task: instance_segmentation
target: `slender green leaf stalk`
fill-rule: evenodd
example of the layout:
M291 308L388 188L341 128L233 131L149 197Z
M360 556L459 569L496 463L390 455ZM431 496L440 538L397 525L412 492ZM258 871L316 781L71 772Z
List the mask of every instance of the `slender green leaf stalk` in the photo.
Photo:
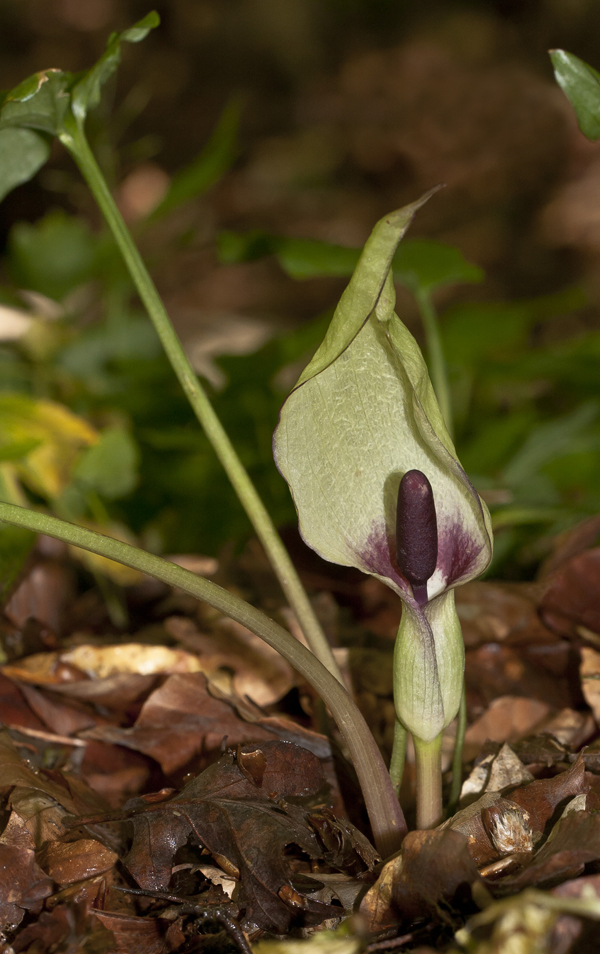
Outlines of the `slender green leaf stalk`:
M425 742L413 736L416 760L417 798L417 828L421 830L432 828L442 820L442 784L441 761L441 747L442 735L441 733L431 742Z
M458 713L456 734L452 764L452 780L449 801L447 810L448 818L456 811L458 806L462 784L462 757L467 721L466 696L465 686L463 684L463 691Z
M453 438L454 431L451 398L446 364L441 337L438 317L430 293L423 290L418 290L416 296L425 332L427 352L433 386L448 433ZM463 679L463 692L459 712L452 767L453 771L449 811L453 811L458 803L460 795L462 760L462 753L467 722L465 688Z
M343 736L357 773L369 815L376 847L384 858L397 850L406 831L405 820L377 745L362 715L348 693L336 678L299 642L289 633L259 610L215 584L159 557L117 540L48 515L10 504L0 502L0 521L51 536L141 571L204 601L249 629L278 651L311 685L326 702Z
M314 654L341 683L342 677L330 647L290 558L277 532L265 507L232 445L183 349L149 273L116 205L88 143L82 125L72 118L68 124L68 131L61 134L60 139L72 155L100 208L123 256L136 288L156 329L167 355L189 401L229 478L270 560L281 585Z
M453 439L453 429L452 410L449 383L437 315L429 292L421 289L414 292L418 304L425 332L427 351L432 382L442 416L449 434Z
M406 754L407 736L407 730L400 721L396 718L394 728L394 733L392 753L391 758L389 772L392 783L397 796L399 797L403 774Z

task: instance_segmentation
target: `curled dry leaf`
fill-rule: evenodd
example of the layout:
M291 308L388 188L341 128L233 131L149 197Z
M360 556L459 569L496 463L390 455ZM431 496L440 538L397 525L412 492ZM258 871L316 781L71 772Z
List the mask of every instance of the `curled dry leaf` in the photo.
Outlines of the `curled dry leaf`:
M508 787L533 781L534 776L528 771L516 754L506 742L497 753L489 752L484 754L476 760L473 770L463 784L461 791L461 802L468 798L487 792L498 792Z
M585 790L585 766L582 756L570 769L553 778L533 781L518 787L504 797L497 793L487 792L476 801L460 811L445 823L442 827L462 832L467 838L471 856L478 866L488 865L506 854L527 854L532 852L559 806Z
M55 882L62 885L85 880L108 871L112 868L118 859L118 855L94 839L83 838L76 841L65 843L54 841L47 843L40 853L38 859L41 866Z
M464 834L450 829L431 831L413 831L406 836L400 853L385 864L376 884L369 889L360 905L360 913L365 918L370 932L379 933L404 922L425 918L452 923L451 909L470 899L472 887L481 880Z
M270 705L282 698L296 683L296 677L289 663L265 642L239 623L223 617L216 621L213 634L200 632L192 620L181 616L171 616L164 623L167 632L186 648L200 657L202 671L210 675L223 667L233 671L233 688L241 698L247 696L260 706Z
M575 877L583 872L585 865L600 860L600 814L583 811L576 811L567 814L559 820L545 844L536 854L530 864L517 874L503 879L498 883L496 891L503 894L511 894L530 886L549 887L567 879Z
M162 673L191 672L201 671L202 667L197 657L185 651L158 645L147 645L138 643L99 646L83 645L58 653L45 653L35 654L3 667L2 672L10 678L39 685L57 685L88 679L104 679L120 674L151 675Z
M146 701L133 728L123 728L109 725L99 726L81 734L86 738L115 743L151 756L160 764L164 772L168 774L188 764L194 757L218 751L224 738L233 746L253 741L270 741L284 734L288 738L297 738L302 734L318 743L319 754L326 758L332 755L326 739L314 733L307 732L288 720L265 717L248 721L237 716L235 699L217 698L208 691L206 679L202 672L170 676ZM246 704L243 711L249 708Z

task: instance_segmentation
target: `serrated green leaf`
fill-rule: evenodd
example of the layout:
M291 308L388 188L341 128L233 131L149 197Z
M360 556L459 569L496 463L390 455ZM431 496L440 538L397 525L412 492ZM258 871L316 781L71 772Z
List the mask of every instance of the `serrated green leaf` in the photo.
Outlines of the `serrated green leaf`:
M119 33L114 33L110 36L104 53L93 67L87 71L78 80L72 89L71 102L72 111L78 121L82 122L85 118L88 111L99 104L102 87L117 69L121 56L121 43L126 42L137 43L144 39L150 30L158 26L160 22L159 14L153 11L133 26Z
M4 198L12 189L32 178L48 159L50 148L49 144L45 138L32 129L14 127L0 128L0 200Z
M551 50L550 55L556 79L575 111L580 129L590 140L595 141L600 137L600 73L588 64L574 55L563 50Z
M137 446L128 432L120 427L114 427L102 432L99 441L80 456L73 473L74 478L88 488L94 490L108 499L116 499L126 496L134 489L138 481L138 467L139 455Z
M150 216L153 221L185 202L202 195L216 183L232 165L236 157L238 133L240 117L240 103L236 97L227 104L211 137L194 161L175 175L167 194Z

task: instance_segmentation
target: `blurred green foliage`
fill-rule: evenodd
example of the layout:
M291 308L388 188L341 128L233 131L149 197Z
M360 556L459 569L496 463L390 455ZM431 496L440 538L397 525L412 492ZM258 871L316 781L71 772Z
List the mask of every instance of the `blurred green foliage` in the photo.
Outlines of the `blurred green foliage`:
M127 524L147 545L169 552L196 550L214 554L226 541L243 541L251 529L172 373L150 322L131 305L131 291L114 256L102 254L102 242L81 219L54 211L34 225L18 223L11 232L6 265L17 287L26 287L54 299L66 300L81 283L96 280L104 317L85 325L74 316L38 324L19 340L0 346L0 389L60 401L99 428L100 441L82 450L72 469L71 485L54 504L81 519L99 517ZM549 323L587 306L582 290L571 287L557 294L514 302L469 302L451 306L441 318L442 337L451 383L459 455L472 479L490 503L498 531L494 571L519 576L543 555L545 538L600 508L600 418L596 387L600 370L600 331L588 331L556 344L542 332ZM302 366L323 337L330 316L325 315L269 342L255 354L218 359L229 383L213 397L216 409L277 524L295 521L289 494L272 461L271 440L280 405ZM315 241L292 239L256 232L245 234L221 233L217 247L222 261L241 261L274 254L284 270L295 278L349 275L360 252ZM406 240L394 261L395 278L416 293L450 282L477 281L483 276L454 249L435 242ZM3 298L12 301L16 289L6 289ZM43 323L44 348L37 343Z
M251 532L249 524L171 370L150 321L133 304L132 288L110 241L79 218L56 209L34 224L17 222L10 233L4 270L13 284L0 290L0 300L10 307L24 308L17 289L28 289L62 305L62 317L49 320L32 313L30 330L14 340L0 340L0 391L60 403L94 427L99 439L73 457L69 481L47 504L71 519L126 525L151 549L214 553L227 541L241 542ZM550 536L600 508L600 404L596 393L600 367L600 331L586 331L558 343L546 332L551 323L586 307L585 294L577 287L556 294L512 302L469 301L449 307L441 317L442 344L448 366L459 457L490 505L497 530L494 571L519 577L540 559ZM273 466L271 439L283 398L324 335L331 314L325 314L284 335L273 338L255 354L217 359L228 384L213 396L215 408L277 524L296 521L286 485ZM350 276L361 250L255 230L245 233L222 231L217 238L217 254L224 263L245 262L272 255L293 280ZM403 241L393 261L395 279L421 300L443 285L480 282L484 274L451 246L423 239ZM239 106L234 101L228 105L212 137L195 161L174 178L170 192L150 218L154 219L203 192L222 176L235 158ZM22 470L39 437L25 434L21 442L5 446L3 459ZM89 291L86 305L72 294L84 284ZM24 492L39 496L39 489L25 486Z

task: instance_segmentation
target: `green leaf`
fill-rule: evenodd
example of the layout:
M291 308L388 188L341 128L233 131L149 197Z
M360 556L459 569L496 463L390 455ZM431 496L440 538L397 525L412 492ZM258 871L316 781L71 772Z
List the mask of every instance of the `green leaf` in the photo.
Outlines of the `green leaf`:
M25 80L5 96L0 116L0 129L7 127L21 127L33 129L52 135L57 135L62 131L70 103L69 89L73 79L72 74L56 69L50 69L36 73Z
M90 70L78 75L56 69L41 71L29 77L12 90L4 95L0 115L0 129L7 127L23 127L58 136L64 134L71 110L81 123L88 111L99 102L101 87L116 69L120 59L122 41L138 42L146 36L149 30L159 24L158 13L152 12L132 28L110 35L105 52L100 59Z
M291 277L298 280L320 277L345 277L351 275L357 265L361 252L357 249L308 239L294 238L274 238L271 243L271 248L285 272Z
M275 246L273 236L263 230L257 229L246 232L238 232L230 230L223 230L217 234L216 246L219 262L223 264L237 264L242 262L253 261L273 253Z
M599 407L597 402L591 401L581 406L568 415L540 425L533 430L520 449L509 462L504 470L504 480L509 486L522 487L533 481L542 466L558 457L582 450L581 438L589 434L590 425L598 418ZM595 435L589 435L596 441Z
M0 443L0 461L10 461L19 460L25 457L32 451L36 449L43 441L39 438L25 438L25 439Z
M28 530L0 523L0 604L4 604L8 598L14 585L17 581L36 538L36 534Z
M149 217L154 220L171 211L178 206L207 192L224 174L232 166L237 154L237 145L240 116L240 104L236 97L227 104L211 137L194 161L175 175L166 196Z
M19 222L12 228L9 238L9 265L13 278L20 287L36 291L56 300L60 300L79 285L93 277L96 260L97 240L84 221L61 210L53 210L35 224Z
M25 128L9 127L0 129L0 200L4 198L12 189L32 178L48 159L50 147L46 139L33 130Z
M576 56L563 50L551 50L550 55L556 79L575 111L580 129L590 140L595 141L600 137L600 73Z
M477 283L483 281L484 273L481 268L468 262L458 248L436 241L424 239L417 239L402 244L394 256L393 263L394 277L416 294L420 292L430 293L440 286L456 283Z
M150 30L158 26L160 22L160 18L157 12L152 11L136 24L120 33L113 33L109 38L105 52L93 67L82 75L72 89L71 104L73 113L80 123L84 120L88 111L99 104L101 92L101 88L117 69L121 56L121 46L123 42L137 43L144 39Z
M81 454L73 473L74 478L108 499L117 499L130 493L138 483L138 474L137 470L139 457L137 446L128 432L120 427L114 427L102 432L99 442Z

